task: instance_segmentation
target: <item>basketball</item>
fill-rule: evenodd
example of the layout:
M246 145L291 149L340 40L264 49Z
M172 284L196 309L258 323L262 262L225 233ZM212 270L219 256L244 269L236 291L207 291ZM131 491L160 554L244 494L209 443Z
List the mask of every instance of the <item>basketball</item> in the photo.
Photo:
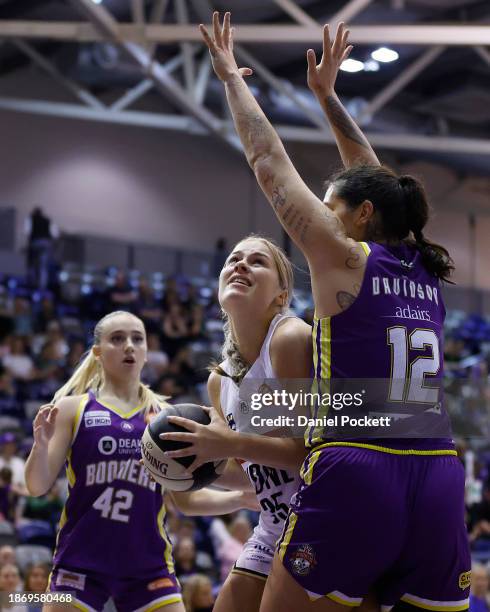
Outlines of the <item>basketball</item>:
M163 433L180 432L186 432L184 428L168 422L168 416L180 416L204 425L208 424L210 420L207 414L200 406L193 404L177 404L165 409L156 416L146 428L143 435L141 447L142 457L145 467L154 480L167 489L177 491L188 491L200 489L214 482L221 474L226 464L226 459L206 463L195 469L190 478L186 473L186 468L194 462L195 456L171 459L165 456L163 452L183 449L189 444L181 442L163 440L158 436Z

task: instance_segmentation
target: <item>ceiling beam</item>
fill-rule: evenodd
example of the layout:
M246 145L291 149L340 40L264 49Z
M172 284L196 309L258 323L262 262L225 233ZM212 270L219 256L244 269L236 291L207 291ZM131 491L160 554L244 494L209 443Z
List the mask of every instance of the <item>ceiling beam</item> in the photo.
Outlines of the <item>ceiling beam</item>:
M0 97L0 109L14 112L55 116L59 118L69 118L173 130L188 132L204 136L209 133L193 117L134 111L114 112L108 109L95 109L79 105ZM395 150L430 151L450 153L476 154L490 156L490 141L483 139L413 135L404 133L394 134L367 133L366 137L373 146ZM325 133L315 128L308 128L279 125L275 127L283 141L323 144L335 144L335 137L329 132ZM234 131L233 122L220 122L220 126L223 131Z
M213 134L231 146L234 150L241 150L241 146L238 144L235 136L223 132L221 121L212 113L201 105L195 103L192 97L165 69L162 65L152 59L145 47L125 41L121 36L117 21L103 6L94 4L91 0L72 0L73 4L77 7L89 18L104 37L120 45L124 51L141 69L143 76L150 79L154 82L156 90L167 99L171 101L178 109L196 119Z
M372 0L351 0L329 19L329 23L337 23L341 21L345 22L349 24L349 29L351 29L350 22L372 2Z
M354 25L350 27L350 41L354 44L388 44L433 46L437 45L456 46L473 46L477 45L490 46L490 27L483 25L432 25L411 26L403 25ZM13 21L0 21L0 38L38 38L84 42L105 40L106 36L90 23L71 22ZM267 44L282 43L312 45L322 40L322 26L245 24L240 24L236 29L234 37L236 42L247 43L263 43ZM152 24L140 25L116 23L114 33L121 42L172 44L185 41L192 42L203 42L196 24ZM103 8L99 5L93 5L98 9Z
M303 25L310 26L318 27L318 22L311 17L300 7L292 0L273 0L273 2L281 8L296 22Z
M104 104L97 99L90 91L64 76L53 63L41 54L33 47L28 43L19 39L14 39L9 41L18 49L27 56L38 66L55 80L59 85L72 94L81 101L94 108L104 108Z
M425 50L422 55L404 70L374 97L362 111L358 119L359 123L362 125L370 122L374 115L401 91L405 88L407 84L415 78L428 66L433 63L438 56L447 48L443 46L437 46Z

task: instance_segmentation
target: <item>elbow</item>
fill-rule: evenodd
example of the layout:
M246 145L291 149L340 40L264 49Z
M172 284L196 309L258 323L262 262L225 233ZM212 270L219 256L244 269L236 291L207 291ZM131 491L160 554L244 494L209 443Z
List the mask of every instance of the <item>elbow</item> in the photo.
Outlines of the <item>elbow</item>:
M35 483L30 482L26 479L26 488L29 495L29 496L34 497L40 497L44 495L48 492L49 488L44 488Z

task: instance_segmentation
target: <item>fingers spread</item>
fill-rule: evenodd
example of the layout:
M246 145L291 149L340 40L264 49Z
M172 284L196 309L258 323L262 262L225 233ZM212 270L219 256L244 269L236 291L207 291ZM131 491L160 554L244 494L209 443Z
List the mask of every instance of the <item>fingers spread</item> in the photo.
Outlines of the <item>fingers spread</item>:
M307 56L308 70L311 74L315 71L317 64L316 55L314 50L310 48L307 52Z
M219 12L215 11L213 14L213 30L214 38L215 42L218 47L222 47L223 43L222 39L222 35L220 26L219 17Z
M224 19L222 31L222 40L225 47L225 49L229 47L231 31L230 30L230 19L231 15L230 12L226 12L224 16Z
M345 50L342 57L341 62L345 61L349 56L353 48L352 44L351 46L350 44Z
M329 58L331 54L331 45L329 32L329 28L328 24L326 24L323 29L323 52L322 61L324 57Z

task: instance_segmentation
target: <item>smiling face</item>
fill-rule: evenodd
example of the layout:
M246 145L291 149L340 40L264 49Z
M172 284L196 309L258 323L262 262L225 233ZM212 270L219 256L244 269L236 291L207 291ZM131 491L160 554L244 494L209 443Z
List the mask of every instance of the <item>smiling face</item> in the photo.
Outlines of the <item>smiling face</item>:
M271 251L265 242L259 239L251 238L239 242L228 257L221 272L219 282L219 302L225 312L232 314L237 308L246 307L247 311L252 311L257 314L262 313L266 316L280 311L287 298L287 292L284 287L281 287L278 270Z
M146 333L143 323L136 317L128 313L121 313L107 318L102 324L99 343L95 344L92 350L100 362L104 371L105 376L117 379L125 379L129 378L138 379L145 362L147 353Z

